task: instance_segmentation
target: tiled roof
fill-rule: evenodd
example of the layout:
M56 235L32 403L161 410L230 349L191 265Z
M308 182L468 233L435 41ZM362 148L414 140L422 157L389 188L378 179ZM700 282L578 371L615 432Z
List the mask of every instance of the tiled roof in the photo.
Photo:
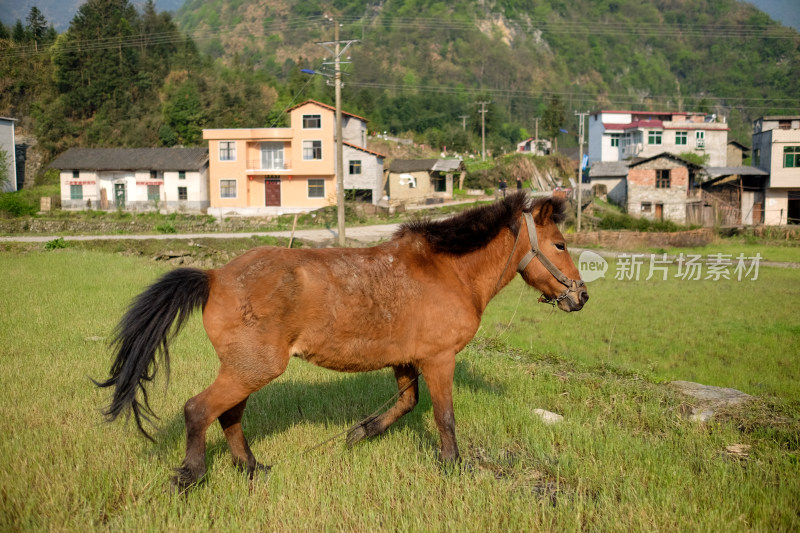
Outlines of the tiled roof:
M593 163L589 171L589 176L598 178L601 177L620 177L627 176L628 172L628 164L624 161L598 161Z
M324 108L335 112L335 107L313 100L309 99L288 109L287 108L287 113L291 111L307 104L314 104ZM358 119L364 122L369 122L366 118L342 110L342 114Z
M430 159L416 160L394 159L389 166L389 172L404 172L427 171L443 171L445 172L459 170L463 165L463 161L459 159L446 160L444 159Z
M208 150L204 148L71 148L54 160L49 166L56 169L69 170L157 170L161 171L188 170L199 170L208 160Z
M735 175L758 176L768 176L767 172L758 168L750 166L737 166L733 167L705 167L705 170L709 178L715 178L724 176Z
M380 157L385 159L386 155L380 153L345 141L343 141L342 144L349 147Z

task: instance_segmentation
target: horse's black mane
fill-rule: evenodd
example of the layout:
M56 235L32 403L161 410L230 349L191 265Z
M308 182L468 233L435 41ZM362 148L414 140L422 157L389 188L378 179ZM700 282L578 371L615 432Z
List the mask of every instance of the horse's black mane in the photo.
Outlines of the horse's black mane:
M432 220L428 218L417 219L403 224L394 236L398 238L408 234L417 234L425 237L435 252L462 255L485 247L496 237L503 228L509 228L515 235L519 228L519 217L524 210L530 212L539 205L550 201L553 207L552 221L558 223L564 220L566 208L564 200L559 198L542 198L532 201L523 191L507 196L504 200L488 205L470 209L444 220Z

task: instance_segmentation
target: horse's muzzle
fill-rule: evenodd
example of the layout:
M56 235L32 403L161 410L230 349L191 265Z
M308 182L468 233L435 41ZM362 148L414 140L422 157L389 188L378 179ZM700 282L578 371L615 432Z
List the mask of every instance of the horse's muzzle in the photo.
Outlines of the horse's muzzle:
M559 309L567 312L580 311L589 298L588 292L584 284L582 285L575 290L570 290L564 299L559 299L558 304Z

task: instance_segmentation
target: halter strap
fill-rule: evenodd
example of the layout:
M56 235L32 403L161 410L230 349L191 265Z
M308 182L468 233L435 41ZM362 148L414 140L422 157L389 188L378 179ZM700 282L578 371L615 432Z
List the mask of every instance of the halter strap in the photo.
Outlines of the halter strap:
M523 215L526 222L531 248L520 261L517 268L518 273L522 273L535 256L542 264L566 289L561 295L554 300L550 300L546 298L542 301L551 301L553 302L565 299L569 292L576 292L579 288L585 284L583 280L573 280L564 275L541 251L538 244L538 239L533 218L530 213L524 211Z

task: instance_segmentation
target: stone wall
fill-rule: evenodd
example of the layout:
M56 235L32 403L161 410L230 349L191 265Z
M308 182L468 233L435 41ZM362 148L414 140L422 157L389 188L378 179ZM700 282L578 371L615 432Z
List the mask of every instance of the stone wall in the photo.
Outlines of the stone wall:
M689 231L666 233L624 231L626 230L614 231L598 231L568 234L564 237L571 246L598 246L615 250L645 247L662 247L679 246L686 247L703 246L711 242L716 237L713 228L703 228Z

